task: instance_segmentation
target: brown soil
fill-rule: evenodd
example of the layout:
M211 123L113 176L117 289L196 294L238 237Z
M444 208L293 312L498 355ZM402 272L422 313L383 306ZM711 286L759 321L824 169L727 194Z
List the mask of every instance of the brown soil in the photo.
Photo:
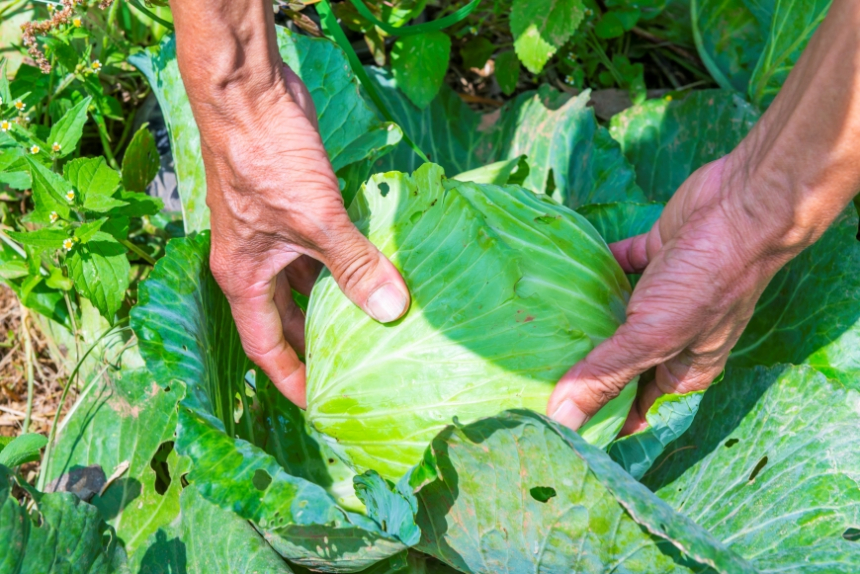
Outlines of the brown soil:
M27 407L27 366L26 347L21 318L22 312L21 305L12 290L0 283L0 436L16 436L21 433ZM34 393L29 431L47 435L55 414L66 378L63 368L50 356L46 337L33 320L28 320L29 333L32 341L33 353Z

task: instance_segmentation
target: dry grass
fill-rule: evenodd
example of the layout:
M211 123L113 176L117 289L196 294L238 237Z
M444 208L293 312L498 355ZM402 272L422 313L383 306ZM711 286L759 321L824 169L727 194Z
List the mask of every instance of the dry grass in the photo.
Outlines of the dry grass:
M21 306L14 293L4 285L0 284L0 436L16 436L21 433L27 402L27 362L21 317ZM30 431L47 435L58 405L66 375L62 367L50 356L46 337L32 320L27 322L33 347L34 395Z

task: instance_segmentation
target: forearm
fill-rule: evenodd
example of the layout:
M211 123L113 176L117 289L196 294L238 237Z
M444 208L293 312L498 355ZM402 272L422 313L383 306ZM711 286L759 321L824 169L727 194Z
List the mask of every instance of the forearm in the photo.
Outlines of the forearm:
M249 112L260 108L267 97L282 97L283 78L274 27L274 17L271 3L264 0L171 0L177 39L177 59L183 79L196 119L202 131L210 128L208 124L229 121L233 127L242 128L234 123L245 121Z
M853 0L835 0L828 16L819 28L772 105L726 163L730 173L726 179L727 193L738 194L737 202L752 221L765 217L772 226L761 226L770 237L766 238L777 249L796 251L814 242L860 190L860 41L860 3Z

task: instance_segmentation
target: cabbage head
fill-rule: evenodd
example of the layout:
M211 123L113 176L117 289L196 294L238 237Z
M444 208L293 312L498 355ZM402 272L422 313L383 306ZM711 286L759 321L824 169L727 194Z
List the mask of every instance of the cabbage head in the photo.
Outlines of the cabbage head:
M407 316L387 326L373 321L343 295L329 274L320 277L311 294L307 320L308 422L358 471L372 469L394 481L420 460L430 440L455 418L463 424L512 408L526 408L543 413L556 381L623 322L631 285L599 234L583 217L549 199L517 186L480 184L446 179L441 167L427 163L411 175L395 172L375 175L362 189L348 210L357 227L401 270L413 296ZM584 439L605 449L621 428L637 390L632 383L580 431Z

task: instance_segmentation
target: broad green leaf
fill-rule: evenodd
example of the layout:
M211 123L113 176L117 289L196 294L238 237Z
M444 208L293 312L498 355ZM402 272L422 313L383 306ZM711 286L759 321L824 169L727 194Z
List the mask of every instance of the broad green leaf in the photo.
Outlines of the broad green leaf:
M116 212L127 205L127 203L114 197L106 195L92 195L87 197L83 206L86 211L98 214L103 214Z
M130 282L130 267L126 254L127 250L111 236L98 230L87 244L77 244L66 256L65 261L77 292L92 301L103 317L111 321L121 305Z
M68 291L73 288L73 284L71 280L63 274L63 270L58 267L51 267L49 276L45 280L47 286L53 289L58 289L64 291Z
M591 204L580 207L575 210L585 217L597 230L607 243L612 243L648 232L660 217L664 205L660 203L637 203L625 202L623 203Z
M686 432L697 413L704 391L698 391L680 395L670 394L659 397L646 414L648 428L634 434L620 438L614 442L609 451L610 456L635 478L641 479L668 445Z
M160 529L152 535L147 544L129 559L134 574L162 574L167 572L186 574L258 574L292 574L292 570L250 524L230 511L223 510L205 500L193 485L183 490L180 498L181 510L176 523Z
M691 0L690 4L694 38L698 52L704 64L720 87L726 90L733 90L746 95L750 79L764 48L766 38L753 14L746 6L744 0Z
M693 91L682 100L650 100L624 111L612 118L610 133L620 143L624 154L636 170L636 179L650 201L667 201L690 174L698 168L731 152L758 120L759 113L735 93L718 90Z
M27 433L18 436L0 451L0 465L8 467L15 467L25 463L34 461L40 459L40 451L47 443L47 438L41 434Z
M68 219L70 212L70 203L66 198L66 193L72 189L71 184L62 177L28 156L26 159L32 179L32 189L35 209L27 219L36 223L50 223L50 216L53 211L62 219Z
M423 109L434 99L443 82L450 56L451 40L444 32L437 31L421 34L417 34L401 37L394 45L391 52L391 69L398 86L417 108Z
M493 140L497 156L510 158L525 154L528 158L530 171L523 185L536 192L544 192L552 179L553 197L562 204L574 208L584 204L620 201L643 201L645 197L635 181L635 175L619 147L606 130L599 125L592 109L587 106L591 94L587 91L571 100L543 85L539 91L522 94L503 108Z
M656 465L654 473L646 477L646 484L668 503L697 522L734 551L748 559L759 572L833 573L859 571L860 559L856 543L843 536L860 523L860 444L856 439L857 411L860 400L856 380L849 387L827 379L810 367L777 366L772 368L728 369L724 381L706 393L698 415L690 429Z
M617 38L623 35L625 31L624 23L616 11L610 11L605 13L595 25L594 30L595 34L600 38L607 39Z
M511 183L521 184L529 174L529 168L526 156L520 156L520 157L493 163L483 167L458 174L451 178L459 181L485 184L504 185Z
M64 165L64 176L76 189L78 196L76 200L83 203L85 208L95 210L91 205L102 202L109 201L120 185L120 176L115 170L111 168L101 156L93 158L81 158L72 160Z
M17 260L10 260L6 261L0 261L0 279L6 280L19 279L29 275L29 269L27 264L25 261Z
M186 383L187 393L180 407L177 450L191 459L193 466L188 478L208 501L252 521L281 555L300 564L327 571L357 571L406 548L396 535L405 525L387 522L384 527L375 518L349 512L337 505L334 492L344 471L334 470L325 459L333 457L307 433L299 410L284 399L264 376L258 373L251 385L245 378L253 365L243 353L227 302L208 270L209 238L205 234L169 242L166 256L159 260L149 279L139 286L139 304L132 311L132 325L139 339L141 351L152 374L164 385L178 380ZM400 496L386 489L380 496Z
M91 502L114 528L126 551L131 555L141 548L148 548L147 539L159 528L172 522L179 513L180 475L187 471L187 461L181 461L175 452L171 452L165 461L157 456L159 449L170 451L176 427L176 407L184 392L181 384L175 384L166 389L159 387L146 369L110 371L104 376L93 376L63 423L49 462L43 470L46 474L45 481L49 483L73 468L99 465L108 476L126 463L129 468L100 495L96 495ZM160 465L159 471L167 470L166 476L158 477L154 469ZM123 356L124 364L131 360L128 350Z
M133 137L125 152L122 163L122 180L124 189L137 192L145 192L147 187L156 176L160 168L160 157L153 137L147 126L142 126Z
M13 147L0 147L0 183L5 184L14 189L21 190L31 189L32 183L28 164L25 159L25 155L22 149L17 145Z
M731 364L740 366L771 365L779 363L809 363L829 377L849 384L860 377L860 276L855 272L860 264L860 244L857 240L857 218L850 206L815 245L804 251L776 275L757 303L755 313L730 357Z
M111 217L139 217L157 215L163 208L163 202L160 198L150 196L144 193L137 192L120 189L117 195L119 201L123 202L123 205L118 205L111 209L108 213Z
M452 175L481 167L498 159L490 150L484 150L486 137L479 129L481 117L475 112L447 85L442 85L436 98L421 111L398 89L391 72L375 67L365 67L368 75L388 111L394 119L432 161L442 166L448 174ZM392 152L374 163L374 173L395 170L412 172L424 163L405 142L401 142Z
M520 62L515 51L507 51L498 55L495 60L495 76L500 88L504 94L509 95L513 94L517 87L520 73Z
M412 473L412 485L417 487L419 507L417 518L423 534L418 548L465 572L487 574L502 572L618 572L679 573L708 571L706 565L726 574L754 573L753 569L693 522L672 509L612 462L606 454L582 440L578 435L531 411L515 410L470 424L449 426L432 441L421 466Z
M357 83L350 70L345 56L332 41L295 34L284 28L276 27L281 57L304 82L310 92L317 111L321 137L335 171L339 171L356 162L382 155L399 142L402 134L397 127L380 121L374 112L359 94ZM175 41L172 36L165 39L160 46L130 57L129 61L145 74L158 100L168 125L186 231L200 231L209 227L209 216L205 201L206 185L198 132L177 66Z
M74 236L82 243L86 243L91 240L107 221L107 218L101 218L99 219L84 223L75 229Z
M7 232L8 236L23 245L35 247L40 251L47 250L55 250L63 247L63 241L69 237L69 233L61 229L39 229L39 230L24 232Z
M411 287L412 301L408 314L395 325L382 325L370 319L344 295L329 274L322 275L313 289L307 315L307 417L315 429L329 436L329 443L359 470L371 469L394 481L419 460L428 441L456 416L465 422L491 415L505 408L528 408L543 411L558 379L597 343L610 336L623 321L629 284L603 241L582 217L550 200L513 185L502 187L445 180L440 167L428 163L411 175L394 172L373 176L348 210L357 227L399 268ZM583 436L605 448L619 431L636 391L634 383L582 428ZM397 394L379 381L397 381ZM420 368L425 360L433 369Z
M771 10L771 17L766 44L750 80L748 93L751 101L761 107L766 107L771 103L796 63L813 34L829 10L832 0L780 0L769 2L748 2L756 6L759 19L763 17L762 11Z
M585 6L582 0L513 0L510 19L511 31L514 37L514 45L517 54L527 69L533 73L540 73L546 63L558 49L562 47L577 29L584 16Z
M63 115L63 117L52 126L47 142L52 152L59 157L64 157L74 152L82 135L84 125L87 119L87 111L92 99L88 97L82 100ZM59 146L58 150L54 151L54 146Z
M0 572L28 574L109 574L125 571L125 555L111 527L102 521L96 508L84 502L72 493L41 494L33 492L27 485L18 479L5 466L0 466L0 550ZM32 515L26 507L12 496L13 485L24 486L36 498L35 511Z
M435 164L441 165L449 176L481 168L489 164L526 155L531 170L522 185L540 194L554 186L553 197L570 208L593 202L624 201L645 201L644 195L636 184L634 171L621 152L619 146L597 122L592 110L586 106L589 96L585 94L573 99L546 86L535 92L524 93L504 107L498 120L487 125L448 86L443 86L435 100L421 112L399 92L388 74L377 68L368 68L368 74L389 111ZM416 169L423 163L407 145L401 144L393 153L376 162L373 170L380 172L395 170L404 171Z

